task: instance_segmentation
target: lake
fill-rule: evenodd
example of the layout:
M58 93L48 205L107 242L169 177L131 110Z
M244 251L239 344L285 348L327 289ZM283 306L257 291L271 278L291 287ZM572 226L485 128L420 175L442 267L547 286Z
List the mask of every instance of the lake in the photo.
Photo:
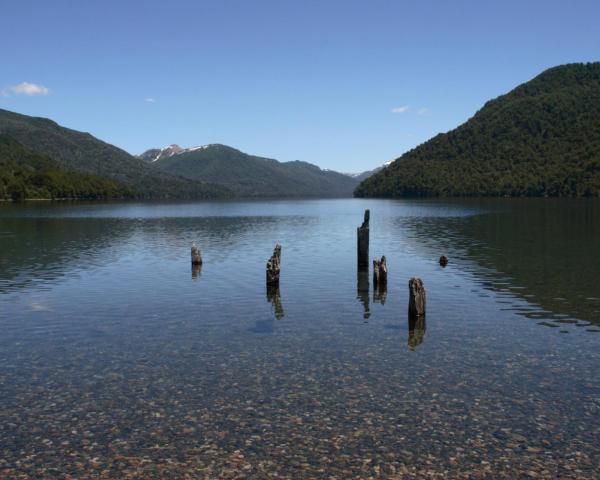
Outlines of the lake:
M190 203L34 203L0 206L0 473L1 478L522 478L598 478L600 470L600 202L596 200L512 199L482 200L373 200L345 199ZM367 207L371 211L370 258L386 255L389 272L387 292L374 292L370 276L356 273L356 231ZM408 322L408 279L422 277L428 295L425 321ZM280 291L266 293L264 267L277 241L283 246ZM205 260L200 270L190 267L190 244L195 239ZM446 269L437 262L442 253L450 258Z

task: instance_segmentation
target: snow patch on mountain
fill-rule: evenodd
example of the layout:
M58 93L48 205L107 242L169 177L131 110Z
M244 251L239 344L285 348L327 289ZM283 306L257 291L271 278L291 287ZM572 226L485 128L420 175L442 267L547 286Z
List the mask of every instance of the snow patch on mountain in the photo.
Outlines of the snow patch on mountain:
M150 149L146 151L140 155L138 157L150 163L153 163L161 159L170 157L184 153L193 151L202 150L209 148L211 144L192 147L187 148L183 148L176 144L172 144L160 149L156 148L154 149Z

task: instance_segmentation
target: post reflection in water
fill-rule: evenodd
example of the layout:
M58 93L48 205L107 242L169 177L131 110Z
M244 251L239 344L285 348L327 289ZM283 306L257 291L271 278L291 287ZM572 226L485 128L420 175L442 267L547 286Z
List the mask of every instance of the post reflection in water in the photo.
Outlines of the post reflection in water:
M373 297L373 303L379 303L384 306L387 296L387 284L382 284L384 285L380 285L374 286Z
M368 268L362 269L359 267L357 271L357 299L359 299L363 306L364 314L363 312L363 317L366 321L370 316L370 308L369 301L370 303L369 292L369 273Z
M284 310L282 305L281 298L280 289L278 285L267 285L267 301L273 306L275 317L278 321L284 317Z
M197 281L201 275L201 264L192 264L192 280Z
M409 314L408 323L409 328L408 335L408 346L410 350L414 351L418 345L422 344L424 339L426 330L426 321L425 316L413 316Z

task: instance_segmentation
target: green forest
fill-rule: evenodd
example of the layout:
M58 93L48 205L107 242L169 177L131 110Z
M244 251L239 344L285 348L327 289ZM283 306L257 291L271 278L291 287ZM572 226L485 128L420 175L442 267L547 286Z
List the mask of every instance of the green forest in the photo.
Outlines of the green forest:
M190 180L158 170L118 148L100 140L87 133L66 128L49 119L28 116L0 109L0 133L9 136L31 151L51 158L54 163L64 173L47 181L55 185L62 184L65 188L77 182L85 190L90 187L92 191L104 191L105 187L116 195L130 195L140 199L168 199L172 198L191 199L226 198L233 194L223 186ZM75 176L74 171L84 175ZM7 175L3 170L1 175ZM103 184L100 179L106 180Z
M355 179L340 173L321 169L309 163L300 161L280 162L276 160L250 155L225 145L213 144L200 149L160 159L153 163L155 167L171 174L194 180L220 184L231 190L237 195L244 197L274 197L278 196L293 197L309 196L326 197L349 197L358 183Z
M116 181L93 175L66 170L62 168L48 156L38 154L26 148L10 137L0 134L0 199L5 200L44 199L92 199L125 198L133 196L133 192L127 187Z
M519 86L509 93L489 102L468 121L454 130L437 136L401 156L390 165L361 183L354 192L356 197L451 196L600 196L600 62L594 63L564 65L547 70L532 80Z

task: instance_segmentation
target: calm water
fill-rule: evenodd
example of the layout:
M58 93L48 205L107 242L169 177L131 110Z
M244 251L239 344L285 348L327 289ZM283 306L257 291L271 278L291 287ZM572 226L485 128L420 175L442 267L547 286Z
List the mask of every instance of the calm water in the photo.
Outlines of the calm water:
M329 200L169 204L44 204L0 207L0 478L522 478L599 478L600 467L600 202L572 200L406 201ZM367 277L356 275L356 231L366 207L371 209L371 255L387 255L389 274L388 292L375 295ZM427 321L408 324L408 278L421 276L429 295ZM283 245L280 292L267 296L264 269L276 241ZM188 250L193 239L200 245L205 263L199 272L191 269ZM451 259L445 270L436 261L442 253Z

